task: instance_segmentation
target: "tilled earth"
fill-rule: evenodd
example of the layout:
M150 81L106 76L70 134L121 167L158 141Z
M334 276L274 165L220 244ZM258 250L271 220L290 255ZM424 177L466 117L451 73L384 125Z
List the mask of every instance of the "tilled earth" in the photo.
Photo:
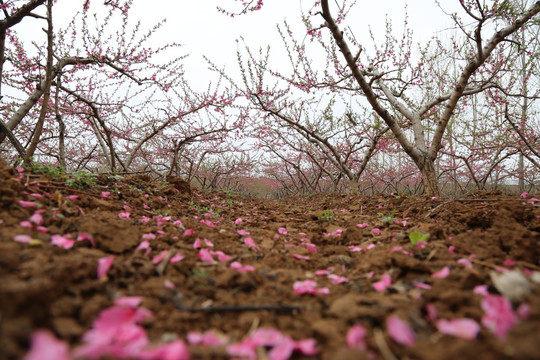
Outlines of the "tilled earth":
M258 329L271 329L294 341L312 338L310 350L295 349L290 359L540 359L540 209L531 195L523 198L495 193L484 193L458 200L383 195L370 197L330 194L270 200L243 197L231 193L198 191L175 177L165 183L153 182L147 176L98 177L98 185L76 190L51 177L23 172L0 163L0 359L21 359L30 351L32 334L43 328L68 345L74 357L102 312L115 305L115 300L129 295L143 298L140 306L154 314L139 322L152 347L175 340L184 341L192 359L218 359L243 358L230 346L244 341ZM487 293L506 301L514 318L502 333L488 323L484 301ZM439 331L438 321L468 318L480 326L478 333L467 339ZM394 334L388 319L400 318L411 338L401 339ZM256 359L278 359L270 342L256 349ZM114 259L109 270L98 277L98 259ZM409 234L430 234L425 244L412 245ZM493 281L508 272L519 280L506 279L508 290ZM194 332L215 335L219 342L195 340ZM358 325L367 331L355 339L350 329ZM299 293L301 284L317 284L304 294ZM121 357L110 352L107 358Z

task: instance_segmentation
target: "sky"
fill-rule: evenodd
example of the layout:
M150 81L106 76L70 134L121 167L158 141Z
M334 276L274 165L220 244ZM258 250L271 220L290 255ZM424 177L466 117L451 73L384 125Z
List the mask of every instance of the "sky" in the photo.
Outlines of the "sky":
M204 54L218 66L237 71L236 62L237 39L243 37L247 45L254 49L271 45L273 61L279 61L280 56L284 55L276 25L286 19L300 40L304 35L305 31L301 18L302 11L307 12L313 4L314 0L265 0L262 10L231 18L217 11L218 5L231 10L239 9L240 2L236 0L134 0L130 18L134 22L140 19L144 28L150 28L162 19L166 19L166 23L155 39L157 45L174 42L182 44L181 53L190 55L184 62L187 77L196 87L206 88L206 84L216 76L207 70ZM376 36L382 40L384 36L384 22L387 15L393 20L395 31L402 29L406 4L409 17L409 23L415 33L415 40L420 41L425 40L437 33L442 33L453 25L448 16L443 13L433 0L381 0L377 1L358 1L349 15L347 23L360 41L369 42L368 31L370 26ZM82 0L58 0L53 12L55 19L55 28L63 27L82 6ZM28 19L16 27L17 31L22 38L35 39L36 33L45 42L44 33L39 29L45 25L34 19ZM456 0L445 0L443 5L448 13L459 9ZM92 5L97 5L103 0L92 0ZM331 1L334 13L336 9L335 1Z

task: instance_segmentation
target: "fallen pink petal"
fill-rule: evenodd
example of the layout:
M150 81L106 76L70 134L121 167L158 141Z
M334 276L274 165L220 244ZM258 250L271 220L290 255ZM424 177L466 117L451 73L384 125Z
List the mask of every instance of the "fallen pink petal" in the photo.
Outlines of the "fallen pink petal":
M210 251L210 254L214 255L218 257L218 261L225 262L231 259L231 257L223 252L224 251Z
M32 237L28 235L24 234L20 234L14 236L13 240L20 243L29 243L32 241Z
M390 275L386 274L384 274L383 276L382 274L380 281L375 282L373 285L374 289L378 291L383 291L392 284L392 279Z
M346 337L347 344L349 347L363 351L366 351L367 346L365 338L367 334L367 330L363 326L359 324L354 324L348 331Z
M179 254L177 254L172 257L171 258L169 262L172 263L176 263L182 261L185 257L181 254L177 253Z
M292 254L292 257L298 260L308 260L310 259L309 256L302 255L298 254Z
M130 213L128 212L120 212L119 214L118 212L118 217L121 218L126 219L130 219Z
M316 281L312 280L306 280L304 281L297 281L293 284L293 288L294 292L298 294L311 293L316 289L317 285Z
M95 247L95 242L92 236L88 234L84 233L79 233L76 240L79 241L89 241L92 246Z
M152 262L154 265L158 264L162 261L164 260L167 255L169 251L167 250L163 250L157 255L153 257Z
M152 240L156 239L156 235L152 233L145 233L147 234L143 234L142 237L143 240Z
M391 338L396 342L402 345L411 346L415 344L416 338L416 334L407 322L403 321L398 315L393 315L387 318L386 323L387 330Z
M360 223L355 225L359 228L365 228L369 226L368 223Z
M199 259L203 262L209 263L213 263L214 261L214 260L211 253L210 254L210 250L206 249L200 249L198 255Z
M472 265L471 261L465 258L460 258L462 259L457 260L458 263L470 269L473 269L473 265Z
M216 226L212 221L208 220L201 220L200 222L205 225L212 228L216 227Z
M250 234L251 233L245 230L238 230L237 233L242 236L249 236Z
M446 278L450 273L450 269L449 267L445 267L440 270L436 272L431 275L432 278L441 278L439 279Z
M71 360L69 345L63 341L59 340L48 330L40 329L42 330L37 330L32 334L30 343L30 351L25 355L24 360Z
M143 240L135 249L134 251L145 250L145 256L146 256L150 253L151 247L150 249L150 244L148 240Z
M374 228L370 231L374 234L377 235L381 235L382 233L382 231L378 228Z
M194 234L194 229L186 229L183 234L184 237Z
M428 284L420 282L413 282L413 285L418 288L428 290L432 288L432 286Z
M68 249L72 248L75 242L69 235L61 236L63 235L52 235L51 238L51 243L54 245Z
M327 276L331 281L334 284L338 284L345 283L349 282L349 279L345 277L336 275L334 274L328 274Z
M458 319L454 319L448 320L442 319L437 322L437 330L444 334L453 336L467 340L471 340L475 339L477 335L480 330L479 324L475 321L471 319L465 318L460 318Z
M516 315L513 310L511 302L506 298L502 296L488 294L482 299L481 306L484 312L482 319L482 324L493 332L498 338L502 340L506 339L509 331L517 324L518 320Z
M319 354L319 349L318 351L316 340L311 338L306 338L308 339L302 339L295 342L294 350L299 352L304 355L309 356L311 356Z
M278 228L278 233L284 235L288 235L289 233L287 229L282 227Z
M256 251L260 252L261 250L256 244L254 240L252 238L248 237L249 238L244 239L244 243L248 248L252 248Z
M19 204L23 207L35 207L38 205L35 202L31 201L29 201L19 200Z
M115 256L107 256L109 257L105 257L98 259L97 278L100 279L104 278L112 266L113 262L114 262Z

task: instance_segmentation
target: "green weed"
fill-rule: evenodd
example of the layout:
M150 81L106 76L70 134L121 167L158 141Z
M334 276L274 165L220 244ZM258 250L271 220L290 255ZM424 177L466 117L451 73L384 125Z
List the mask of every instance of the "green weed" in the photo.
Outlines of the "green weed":
M327 222L332 221L335 219L335 214L333 210L327 209L322 211L322 213L317 215L318 220Z
M389 214L385 216L381 213L378 213L379 219L382 223L390 222L394 221L395 210L391 210Z
M414 231L409 234L409 236L410 242L414 245L415 245L420 242L427 242L428 238L429 240L430 235L429 233L425 233L418 231Z

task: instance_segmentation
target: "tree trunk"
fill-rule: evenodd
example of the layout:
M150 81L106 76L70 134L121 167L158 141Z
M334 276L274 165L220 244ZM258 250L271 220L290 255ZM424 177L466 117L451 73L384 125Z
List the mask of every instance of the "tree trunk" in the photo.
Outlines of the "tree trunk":
M440 196L440 190L438 180L438 175L435 166L434 160L431 160L426 156L416 162L416 163L420 170L422 175L422 180L424 187L424 194L431 197L436 196L436 197Z

